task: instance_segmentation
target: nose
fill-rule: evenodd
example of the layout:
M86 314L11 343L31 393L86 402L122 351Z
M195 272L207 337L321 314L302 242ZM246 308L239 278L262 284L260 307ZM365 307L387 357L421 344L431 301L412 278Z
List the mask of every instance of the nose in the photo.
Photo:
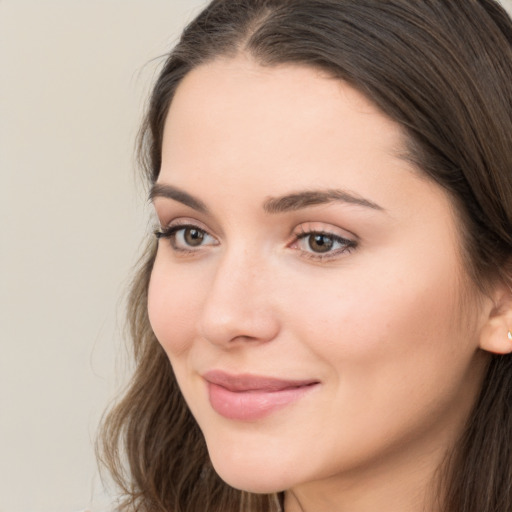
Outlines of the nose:
M273 305L272 289L273 283L272 273L264 269L265 266L246 256L234 254L230 257L226 257L218 263L201 311L199 322L199 334L212 343L226 348L235 346L239 342L263 343L273 340L279 332L279 321L276 309Z

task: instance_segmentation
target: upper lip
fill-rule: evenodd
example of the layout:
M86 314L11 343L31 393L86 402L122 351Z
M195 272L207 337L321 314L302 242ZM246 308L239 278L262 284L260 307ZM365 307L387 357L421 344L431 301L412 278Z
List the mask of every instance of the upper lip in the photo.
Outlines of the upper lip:
M203 374L203 378L208 382L223 387L232 392L257 391L266 391L270 392L307 386L320 382L314 379L285 379L247 374L240 374L234 375L218 370L212 370Z

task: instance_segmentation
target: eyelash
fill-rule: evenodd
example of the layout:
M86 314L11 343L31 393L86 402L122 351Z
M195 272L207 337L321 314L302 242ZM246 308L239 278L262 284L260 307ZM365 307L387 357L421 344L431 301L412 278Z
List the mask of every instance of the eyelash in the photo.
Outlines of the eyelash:
M292 248L303 240L313 236L324 237L330 240L332 244L339 244L343 247L333 250L329 250L324 253L309 251L297 248L301 252L301 256L307 259L321 262L332 260L345 253L349 253L357 247L357 242L323 230L317 230L300 228L300 233L294 234L294 240L287 246ZM168 239L173 250L183 256L195 254L201 249L202 245L194 249L185 249L176 245L176 236L178 232L188 229L197 231L209 237L214 238L205 229L193 224L177 224L168 227L155 230L154 233L157 239ZM309 246L311 249L311 238Z

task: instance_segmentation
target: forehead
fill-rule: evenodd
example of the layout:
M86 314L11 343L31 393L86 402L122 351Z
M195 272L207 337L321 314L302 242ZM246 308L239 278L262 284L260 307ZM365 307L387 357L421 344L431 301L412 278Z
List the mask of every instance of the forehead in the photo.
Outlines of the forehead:
M247 170L254 166L296 178L300 168L303 176L306 167L319 173L323 160L338 156L345 166L360 166L365 159L367 166L374 166L384 155L403 164L399 157L405 153L404 135L399 125L385 116L363 95L345 83L309 67L292 65L264 67L246 56L229 59L218 59L194 69L182 81L171 104L165 126L162 153L162 173L193 168L208 168L210 173L220 166L219 172L227 166L234 165Z
M315 68L307 65L290 63L286 64L262 65L249 55L241 53L234 57L220 57L196 67L187 74L181 82L177 89L177 94L182 95L186 89L187 95L196 95L203 96L206 91L220 93L227 90L232 94L237 91L242 92L245 98L252 96L254 100L262 101L262 94L270 101L274 99L307 101L306 90L314 89L313 95L319 102L328 101L332 95L341 95L352 102L353 106L363 110L374 111L378 110L371 101L353 88L319 68ZM231 96L232 100L236 100L236 96ZM207 100L213 99L210 95Z

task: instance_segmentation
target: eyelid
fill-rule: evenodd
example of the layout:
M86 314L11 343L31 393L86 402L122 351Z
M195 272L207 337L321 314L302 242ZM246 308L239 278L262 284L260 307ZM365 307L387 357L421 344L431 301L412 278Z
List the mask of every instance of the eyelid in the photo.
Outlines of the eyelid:
M211 230L203 223L195 218L187 217L180 217L171 219L167 222L163 222L160 220L159 224L159 228L163 231L169 230L175 227L185 227L192 226L211 234Z
M348 230L329 223L321 222L304 222L294 228L292 236L295 237L299 237L302 235L307 235L313 233L321 233L346 240L356 243L359 243L359 237L354 233Z
M210 233L222 234L221 226L216 217L211 213L205 213L195 210L189 206L173 200L160 197L155 197L152 204L155 221L159 223L162 229L166 229L174 223L189 223L197 226Z

